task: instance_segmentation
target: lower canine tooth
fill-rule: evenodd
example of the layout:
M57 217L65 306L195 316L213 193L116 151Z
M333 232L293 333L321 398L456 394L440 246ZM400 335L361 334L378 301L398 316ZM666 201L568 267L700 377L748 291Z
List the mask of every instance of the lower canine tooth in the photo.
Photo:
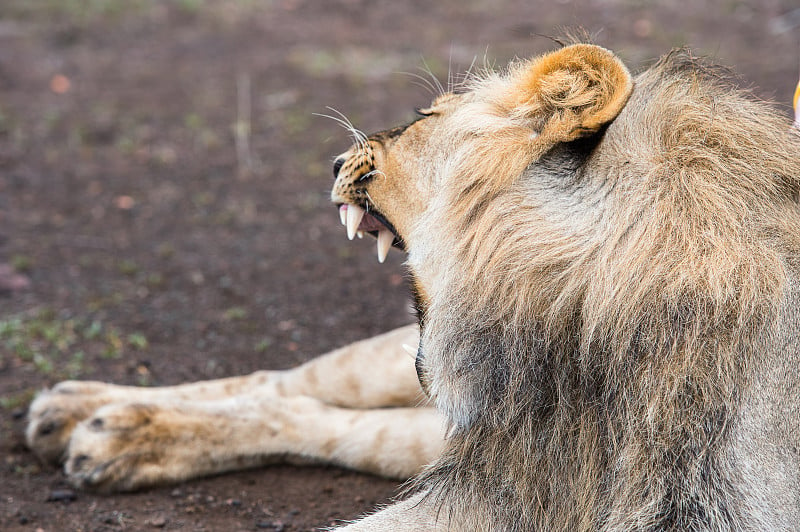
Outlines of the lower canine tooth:
M384 262L390 248L394 239L394 235L388 229L383 229L379 231L377 242L377 248L378 260L381 264Z
M362 231L357 231L357 236L359 239L363 239L364 235L364 232Z
M355 237L358 227L365 213L364 209L356 205L348 205L346 220L347 236L351 241Z

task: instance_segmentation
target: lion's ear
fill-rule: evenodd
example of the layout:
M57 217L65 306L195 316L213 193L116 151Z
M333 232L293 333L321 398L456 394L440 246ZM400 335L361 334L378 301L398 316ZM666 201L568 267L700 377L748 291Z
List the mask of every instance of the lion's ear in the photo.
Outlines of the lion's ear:
M612 52L595 45L575 44L526 62L512 74L512 83L506 104L514 117L532 120L532 126L540 135L541 140L556 142L566 142L594 133L615 118L623 108L633 88L631 76L627 68Z

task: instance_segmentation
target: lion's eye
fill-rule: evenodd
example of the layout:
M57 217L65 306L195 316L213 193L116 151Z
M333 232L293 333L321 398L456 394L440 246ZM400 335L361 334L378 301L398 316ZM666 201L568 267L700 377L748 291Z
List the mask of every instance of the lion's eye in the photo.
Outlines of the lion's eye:
M423 117L426 117L431 116L436 113L431 109L433 108L415 108L415 112L419 115Z

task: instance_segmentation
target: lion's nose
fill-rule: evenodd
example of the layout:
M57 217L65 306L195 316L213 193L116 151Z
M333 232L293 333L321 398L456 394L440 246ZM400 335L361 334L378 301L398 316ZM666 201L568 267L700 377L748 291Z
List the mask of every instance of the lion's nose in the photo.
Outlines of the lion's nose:
M339 156L334 162L333 168L333 172L334 178L338 178L338 174L343 165L347 158L343 156Z

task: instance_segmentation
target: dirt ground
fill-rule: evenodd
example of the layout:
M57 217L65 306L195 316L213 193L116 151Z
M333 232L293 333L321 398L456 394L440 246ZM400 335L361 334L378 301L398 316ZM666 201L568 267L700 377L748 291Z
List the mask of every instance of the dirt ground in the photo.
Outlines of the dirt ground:
M584 27L598 43L615 50L636 70L674 46L687 45L734 68L760 97L776 100L786 111L800 67L800 14L795 0L663 2L626 0L493 1L239 0L2 0L0 8L0 530L95 530L307 530L339 523L392 498L396 483L333 468L276 466L124 495L102 496L69 489L61 472L38 464L23 442L26 406L36 391L68 377L153 386L290 367L330 348L410 322L400 252L393 251L385 265L377 265L373 241L347 241L335 208L328 203L332 156L348 147L348 135L331 120L314 115L339 110L367 132L408 120L431 96L416 77L426 66L443 81L474 62L496 64L551 49L561 27Z

